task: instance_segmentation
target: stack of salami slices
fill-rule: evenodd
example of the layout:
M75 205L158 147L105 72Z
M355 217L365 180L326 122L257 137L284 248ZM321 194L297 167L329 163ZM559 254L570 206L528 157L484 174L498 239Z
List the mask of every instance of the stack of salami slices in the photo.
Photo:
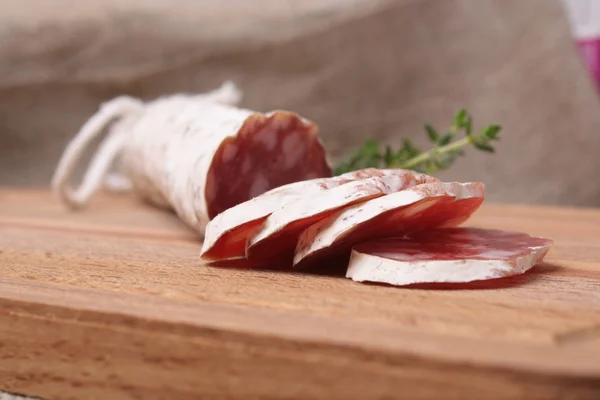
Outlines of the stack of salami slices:
M244 267L314 269L325 268L333 262L348 261L347 277L357 281L378 282L400 285L436 282L464 282L502 277L522 273L540 263L552 244L551 240L512 232L458 227L480 207L484 199L484 184L477 182L443 182L431 176L406 170L368 168L329 178L319 178L281 186L224 211L211 220L206 229L201 258L211 264Z

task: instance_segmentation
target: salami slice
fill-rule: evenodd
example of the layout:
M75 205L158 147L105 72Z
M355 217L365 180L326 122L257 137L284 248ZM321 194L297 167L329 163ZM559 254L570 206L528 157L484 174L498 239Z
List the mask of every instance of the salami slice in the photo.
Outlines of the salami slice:
M298 268L304 268L333 256L347 255L353 245L373 239L396 236L415 231L456 226L468 219L479 207L484 199L484 185L478 182L462 183L454 182L450 183L434 182L419 185L347 208L342 211L307 228L298 239L293 265Z
M229 209L216 216L206 227L206 232L201 254L202 260L210 262L245 258L247 241L261 229L263 223L274 211L299 199L310 199L314 196L348 183L378 177L397 176L403 179L409 176L418 177L419 181L437 181L436 178L399 169L383 169L367 168L332 177L308 180L281 186ZM354 194L354 190L352 190L348 193ZM312 204L317 207L316 202Z
M472 228L449 228L436 230L419 232L403 238L392 238L364 243L353 247L346 277L361 282L365 281L386 283L394 285L407 285L419 283L451 282L458 283L499 278L523 273L541 262L554 242L550 239L535 237L522 233Z
M280 207L267 218L258 232L250 239L246 251L246 258L253 260L263 260L270 262L277 260L280 265L291 265L297 241L301 233L311 225L325 218L346 207L402 190L422 183L436 181L436 178L406 170L397 170L382 176L376 176L347 183L313 195L302 196L291 202Z

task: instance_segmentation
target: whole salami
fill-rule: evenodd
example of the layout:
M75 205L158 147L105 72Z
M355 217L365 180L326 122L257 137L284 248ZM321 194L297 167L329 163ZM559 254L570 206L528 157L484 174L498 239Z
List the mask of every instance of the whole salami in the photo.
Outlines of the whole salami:
M235 107L240 97L231 86L224 85L221 89L202 95L178 95L161 98L145 104L132 99L116 99L104 106L97 120L90 120L91 125L85 126L64 154L53 181L54 189L68 205L82 206L97 187L114 158L119 154L121 171L130 182L134 192L155 205L173 209L185 223L203 235L207 223L219 213L279 186L302 180L331 176L332 172L327 162L316 124L292 112L276 111L264 114ZM67 179L82 146L86 144L85 138L94 136L113 119L117 119L95 159L79 191L74 193L67 187Z

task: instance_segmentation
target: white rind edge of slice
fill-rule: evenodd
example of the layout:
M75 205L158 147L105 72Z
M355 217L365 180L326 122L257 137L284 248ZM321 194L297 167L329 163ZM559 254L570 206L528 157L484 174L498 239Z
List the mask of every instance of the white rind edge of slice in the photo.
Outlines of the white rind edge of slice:
M353 249L346 274L346 277L358 282L371 282L386 283L397 286L402 286L420 283L462 283L500 278L524 273L539 263L549 250L550 245L531 247L528 255L516 258L515 266L505 260L495 259L475 259L437 260L400 261L374 255L365 254Z

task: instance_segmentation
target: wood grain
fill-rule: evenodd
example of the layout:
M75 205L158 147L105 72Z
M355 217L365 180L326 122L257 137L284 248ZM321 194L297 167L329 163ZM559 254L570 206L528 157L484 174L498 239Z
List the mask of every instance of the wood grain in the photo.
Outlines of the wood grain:
M86 210L74 213L64 210L45 190L0 190L0 389L57 399L184 399L191 398L338 399L444 398L595 399L600 398L600 210L486 205L468 225L524 231L557 240L544 263L527 274L510 279L450 287L439 285L404 288L359 284L338 276L212 268L199 263L200 240L170 213L156 210L126 196L101 196Z

